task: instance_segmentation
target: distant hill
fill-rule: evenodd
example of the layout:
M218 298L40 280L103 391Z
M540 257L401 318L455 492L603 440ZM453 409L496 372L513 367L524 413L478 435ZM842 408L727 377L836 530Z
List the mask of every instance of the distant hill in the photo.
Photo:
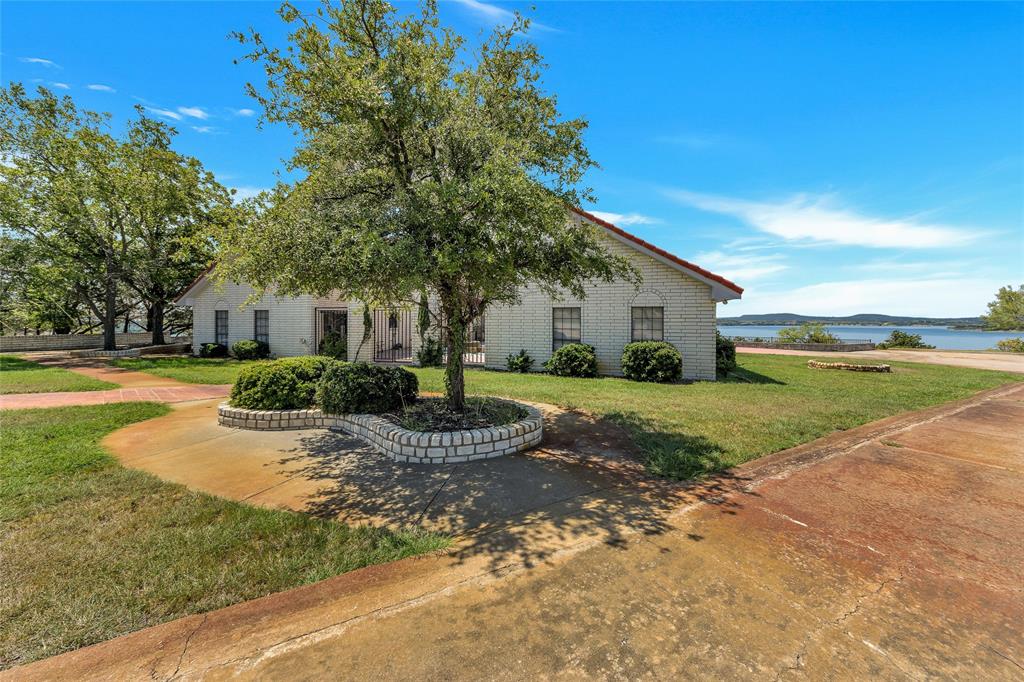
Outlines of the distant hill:
M935 318L885 315L881 314L860 314L836 317L805 315L786 313L774 314L748 314L735 317L718 317L719 325L793 325L808 322L819 322L825 324L847 326L929 326L982 327L984 322L978 317L954 318Z

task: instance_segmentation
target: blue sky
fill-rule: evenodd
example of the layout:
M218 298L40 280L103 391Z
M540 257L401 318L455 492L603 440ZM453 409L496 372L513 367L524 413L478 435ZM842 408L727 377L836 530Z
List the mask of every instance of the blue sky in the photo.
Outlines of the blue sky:
M587 178L599 201L588 208L661 247L735 280L747 289L743 299L720 308L719 316L771 312L819 314L883 313L941 316L979 315L999 285L1024 283L1024 5L1007 3L808 4L540 2L531 14L540 25L531 33L550 65L545 84L557 94L564 114L589 118L588 145L601 167ZM258 68L232 64L243 50L227 33L253 26L273 42L285 35L273 2L28 3L5 0L0 6L0 80L45 84L87 108L111 112L119 125L139 102L180 129L178 149L199 158L224 183L246 193L271 185L295 140L286 128L258 126L259 112L243 91L246 80L260 81ZM442 1L442 20L468 35L476 36L528 4Z

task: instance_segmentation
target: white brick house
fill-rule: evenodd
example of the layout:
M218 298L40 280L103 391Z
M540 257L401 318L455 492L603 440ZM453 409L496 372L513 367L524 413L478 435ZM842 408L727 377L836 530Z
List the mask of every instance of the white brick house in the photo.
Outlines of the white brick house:
M471 351L466 362L504 369L507 355L523 349L533 357L538 370L558 345L578 340L595 346L601 373L619 375L622 348L632 340L653 339L671 342L682 353L684 379L715 379L716 303L741 298L742 287L662 250L582 210L573 209L572 220L597 226L610 251L629 258L643 276L639 289L626 281L592 283L585 300L551 298L534 285L523 289L518 305L491 307L471 337ZM349 359L384 362L412 362L419 345L413 310L372 310L373 331L367 343L363 343L363 306L360 302L308 296L280 297L265 293L256 303L246 303L254 290L247 285L229 284L218 288L203 274L179 296L176 303L193 307L193 341L196 352L202 343L219 342L229 346L239 340L256 338L267 341L275 357L316 353L321 341L332 329L347 335Z

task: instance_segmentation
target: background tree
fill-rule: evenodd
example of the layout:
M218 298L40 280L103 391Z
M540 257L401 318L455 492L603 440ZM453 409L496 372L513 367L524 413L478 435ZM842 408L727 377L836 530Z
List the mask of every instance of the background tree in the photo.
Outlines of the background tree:
M996 295L996 299L988 304L988 314L981 316L984 321L986 328L994 330L1024 330L1024 284L1015 290L1013 285L1000 288Z
M582 141L586 121L561 119L554 98L539 87L543 65L535 46L525 39L529 22L519 17L470 51L459 36L439 25L435 2L424 2L418 15L399 18L392 6L380 0L347 0L336 6L324 3L312 17L285 3L278 13L292 28L288 49L269 46L255 30L237 37L252 48L247 58L264 66L268 77L264 90L249 84L248 92L262 104L266 120L291 124L302 137L288 168L305 176L293 185L281 184L253 204L258 216L246 227L224 232L218 277L246 280L263 289L273 286L282 294L310 293L360 299L372 305L416 304L419 292L426 290L437 298L441 314L432 313L442 332L447 350L446 393L452 409L464 408L463 352L468 328L491 304L516 302L521 286L533 282L555 296L567 292L583 298L586 280L639 279L626 260L610 255L591 228L569 220L567 207L591 198L588 190L577 188L585 172L594 165Z

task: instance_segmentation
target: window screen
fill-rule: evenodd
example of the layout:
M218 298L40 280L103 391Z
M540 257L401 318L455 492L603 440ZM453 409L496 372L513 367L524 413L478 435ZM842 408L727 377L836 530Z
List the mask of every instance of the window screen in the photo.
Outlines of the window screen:
M215 342L226 346L228 343L228 310L215 310Z
M631 341L660 341L664 340L663 327L663 307L632 307L632 316Z
M577 343L581 341L581 307L558 307L552 309L553 332L552 337L552 350L556 350L564 345L571 343Z
M255 310L254 323L254 340L269 344L269 310Z

